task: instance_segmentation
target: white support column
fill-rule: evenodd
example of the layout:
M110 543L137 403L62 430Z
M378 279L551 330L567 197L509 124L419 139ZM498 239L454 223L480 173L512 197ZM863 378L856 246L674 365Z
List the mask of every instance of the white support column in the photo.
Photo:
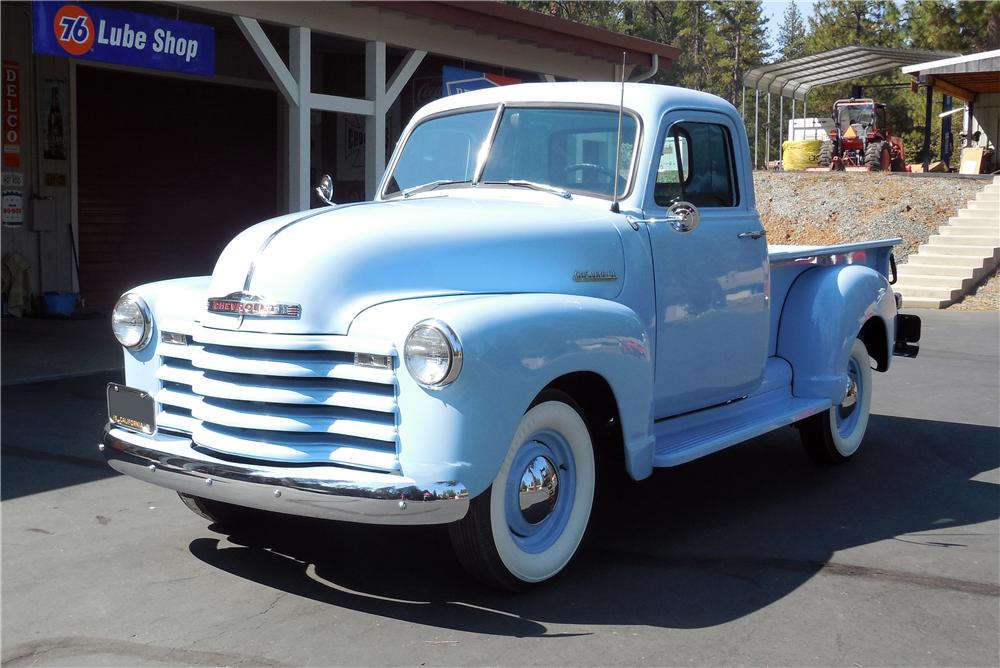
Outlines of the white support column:
M765 170L769 169L771 140L771 101L772 95L768 91L767 96L766 129L765 130Z
M257 20L235 15L236 23L278 87L288 105L288 173L289 211L307 210L311 202L310 163L310 113L312 109L366 116L365 196L370 199L385 169L386 138L386 114L426 55L426 51L416 50L408 53L390 79L386 82L386 45L383 41L366 43L366 100L311 92L311 33L309 28L294 27L289 29L289 68L285 64L267 37Z
M782 94L779 98L779 133L778 156L779 163L783 160L783 133L784 127L783 116L784 98Z
M755 111L754 124L754 163L753 168L757 170L758 164L758 151L759 145L758 140L759 118L759 100L760 92L758 88L755 92L754 113Z
M289 149L289 210L294 212L308 209L310 205L310 124L311 68L311 37L309 28L296 27L289 29L289 59L291 76L298 84L298 96L294 103L289 105L288 141Z
M386 102L386 46L384 42L367 42L366 47L366 98L374 103L374 114L365 118L365 187L366 199L372 199L379 180L385 169L385 143L386 113L388 109Z

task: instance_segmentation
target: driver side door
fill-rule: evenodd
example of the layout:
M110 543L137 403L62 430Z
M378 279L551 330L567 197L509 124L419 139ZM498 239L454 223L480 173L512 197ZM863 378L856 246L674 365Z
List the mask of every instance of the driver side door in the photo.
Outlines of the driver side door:
M730 116L702 112L667 114L661 127L656 169L645 208L655 279L656 331L655 354L654 417L660 419L720 404L748 395L760 384L767 354L769 319L767 283L769 265L766 240L753 202L749 169L736 169L739 164L749 165L749 160L733 139L740 137ZM689 202L700 213L697 225L688 231L666 219L669 207L678 202Z

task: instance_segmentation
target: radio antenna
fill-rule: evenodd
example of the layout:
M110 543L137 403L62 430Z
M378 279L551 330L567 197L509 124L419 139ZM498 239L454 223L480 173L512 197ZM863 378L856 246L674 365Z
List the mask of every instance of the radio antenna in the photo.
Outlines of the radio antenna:
M621 152L622 118L623 114L624 90L626 58L626 52L622 51L622 62L620 94L620 101L618 119L617 137L615 161L613 172L613 199L611 207L611 211L618 214L620 210L618 199L619 168Z

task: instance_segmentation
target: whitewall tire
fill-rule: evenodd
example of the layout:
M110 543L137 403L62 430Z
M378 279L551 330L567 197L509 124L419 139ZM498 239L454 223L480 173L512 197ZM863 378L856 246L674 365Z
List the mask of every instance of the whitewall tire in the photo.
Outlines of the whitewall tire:
M567 394L546 389L523 416L492 487L472 500L467 517L449 526L458 559L472 575L491 586L518 591L554 577L570 562L584 535L590 518L595 486L595 468L592 435L581 409Z
M839 463L849 460L859 450L865 435L870 414L872 391L872 373L870 357L864 343L859 339L854 342L847 368L849 389L842 403L832 407L827 411L807 418L798 424L803 444L811 457L821 463Z

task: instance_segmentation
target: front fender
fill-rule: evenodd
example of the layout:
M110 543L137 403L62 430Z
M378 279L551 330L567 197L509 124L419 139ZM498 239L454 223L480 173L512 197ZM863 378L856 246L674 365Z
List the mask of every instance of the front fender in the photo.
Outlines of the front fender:
M888 281L881 273L862 265L816 267L803 273L790 287L781 315L777 341L777 355L787 360L793 368L793 394L798 397L829 398L833 404L839 404L844 398L848 381L846 371L853 343L866 322L875 317L882 319L887 337L887 350L891 350L896 306Z
M645 477L652 470L652 366L648 338L639 317L625 306L598 298L552 294L509 294L417 299L386 303L364 310L351 324L350 335L391 337L400 356L397 373L399 422L399 460L404 475L429 480L460 480L474 496L491 486L523 414L542 388L563 375L583 371L596 373L607 381L617 401L629 470L635 478ZM414 324L430 316L445 322L454 330L462 345L464 357L461 374L451 385L436 391L422 388L409 376L402 358L404 340Z

